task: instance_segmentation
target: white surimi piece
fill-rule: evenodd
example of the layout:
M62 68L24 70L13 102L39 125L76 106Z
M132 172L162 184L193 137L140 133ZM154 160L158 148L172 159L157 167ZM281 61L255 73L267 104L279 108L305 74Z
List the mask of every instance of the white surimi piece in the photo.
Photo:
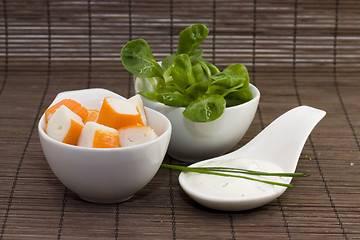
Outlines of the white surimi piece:
M119 130L120 144L121 147L131 146L147 142L155 139L158 137L156 133L149 127L148 126L144 126L138 125L140 126L132 126L125 128Z
M117 130L114 129L98 123L90 121L86 123L80 135L77 146L89 147L93 147L96 131L100 130L103 132L111 134L118 134Z
M143 102L140 95L138 94L137 94L128 99L128 101L129 101L135 105L138 109L142 120L144 125L148 125L147 120L147 118L145 110L143 103Z
M65 105L61 105L55 112L52 116L47 124L46 128L46 132L50 137L62 142L69 132L70 129L73 121L83 126L82 118L76 114L67 107Z
M134 115L138 115L139 113L136 108L136 105L133 103L129 101L118 98L108 97L107 96L106 100L109 104L117 113L124 114Z

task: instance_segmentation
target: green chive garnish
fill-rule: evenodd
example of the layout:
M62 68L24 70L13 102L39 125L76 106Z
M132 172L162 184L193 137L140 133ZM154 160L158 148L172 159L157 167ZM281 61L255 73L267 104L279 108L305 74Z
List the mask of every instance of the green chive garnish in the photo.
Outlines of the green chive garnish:
M242 169L237 168L219 167L187 167L167 164L163 164L160 166L167 168L175 170L186 172L193 172L197 173L214 175L226 177L232 177L241 178L249 180L256 181L268 184L281 186L286 187L295 187L295 185L264 180L254 178L240 175L234 175L234 173L238 173L242 174L262 176L268 176L291 177L306 177L309 175L302 173L272 173Z

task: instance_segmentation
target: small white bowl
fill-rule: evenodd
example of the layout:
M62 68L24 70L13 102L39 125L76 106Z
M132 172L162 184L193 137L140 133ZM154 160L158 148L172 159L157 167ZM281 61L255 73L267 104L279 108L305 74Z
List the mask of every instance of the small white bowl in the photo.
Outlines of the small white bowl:
M240 105L226 108L222 116L214 121L205 123L199 123L193 122L183 116L184 107L171 107L158 102L155 102L142 97L144 105L162 113L170 120L173 129L168 151L169 155L177 159L188 162L195 162L224 154L230 150L240 141L247 131L253 120L259 103L260 96L260 92L254 85L250 84L249 88L253 95L253 99ZM153 90L147 80L135 78L135 92Z
M91 202L100 203L113 203L125 201L129 199L137 192L149 183L157 172L162 162L167 150L172 130L171 124L165 116L151 109L146 108L149 126L152 127L159 137L153 141L129 147L104 149L80 147L62 143L51 138L44 131L46 125L44 115L41 118L38 125L38 129L41 145L47 161L52 170L59 180L67 187L83 199ZM100 109L103 98L109 96L122 98L122 97L110 91L103 89L87 89L85 90L72 91L59 93L51 105L52 105L66 98L70 98L79 102L88 109Z

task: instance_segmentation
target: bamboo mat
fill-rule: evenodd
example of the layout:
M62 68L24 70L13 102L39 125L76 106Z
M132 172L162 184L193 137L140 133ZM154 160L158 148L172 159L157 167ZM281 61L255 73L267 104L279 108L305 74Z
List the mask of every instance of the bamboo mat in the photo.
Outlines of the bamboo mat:
M214 0L210 1L110 0L67 1L53 0L1 0L0 6L0 239L250 239L360 239L360 96L360 3L355 0L270 0ZM121 65L119 53L123 45L131 39L143 38L148 41L158 60L175 51L179 31L193 23L204 23L210 30L210 34L201 47L205 52L204 56L222 69L229 64L242 63L248 67L252 83L258 87L262 94L258 110L250 129L236 148L245 144L282 113L298 105L307 105L325 110L327 114L310 135L300 157L297 171L312 174L306 179L293 179L296 189L289 189L280 197L267 205L245 212L224 212L208 209L196 203L183 192L178 183L178 173L161 168L151 182L131 199L123 203L103 205L85 202L60 183L49 168L41 148L37 131L37 121L58 92L76 89L102 87L128 97L134 94L132 78ZM164 162L185 165L166 155Z

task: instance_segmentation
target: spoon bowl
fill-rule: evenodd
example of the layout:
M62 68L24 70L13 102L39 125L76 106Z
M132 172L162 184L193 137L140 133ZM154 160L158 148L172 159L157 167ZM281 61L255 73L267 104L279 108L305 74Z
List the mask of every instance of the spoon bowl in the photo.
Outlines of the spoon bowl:
M305 143L312 130L322 118L326 115L325 111L306 106L299 106L288 111L276 119L253 139L241 148L225 155L195 163L188 167L213 166L220 167L233 167L259 171L294 173L302 150ZM281 195L286 191L286 187L271 185L243 179L225 177L194 173L190 172L182 172L179 176L179 182L184 191L197 202L207 207L218 210L233 211L238 211L252 209L267 204ZM290 177L279 177L275 181L289 184L293 178Z

